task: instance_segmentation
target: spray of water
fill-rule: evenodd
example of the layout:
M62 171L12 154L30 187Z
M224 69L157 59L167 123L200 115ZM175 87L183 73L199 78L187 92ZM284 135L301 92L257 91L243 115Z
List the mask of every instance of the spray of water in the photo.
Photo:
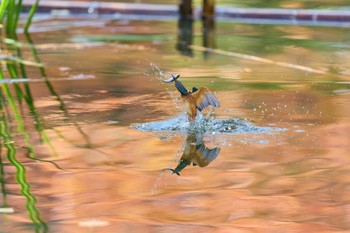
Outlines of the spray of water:
M135 128L135 129L147 132L173 132L195 134L207 135L224 134L241 134L262 133L266 133L280 131L284 131L284 128L270 127L264 127L256 126L244 120L236 118L232 118L223 120L215 119L212 115L207 115L199 114L194 122L189 122L185 114L181 114L177 116L177 117L162 121L157 121L153 122L132 124L131 127Z
M158 65L155 64L151 62L149 64L149 69L144 72L144 74L152 79L156 79L158 81L163 85L165 84L161 81L169 78L171 74L161 70ZM167 84L167 87L165 87L166 92L168 93L175 107L180 110L183 109L182 104L178 95L175 95L174 92L169 89Z
M183 104L179 97L180 96L177 92L171 91L166 85L165 89L173 101L174 106L181 112L178 116L166 120L142 123L136 123L131 125L132 128L146 132L153 132L163 140L167 141L171 140L170 138L176 135L180 135L184 138L188 135L195 135L197 139L197 143L204 140L210 143L219 150L221 146L230 146L236 134L268 134L287 130L283 128L271 127L262 127L254 125L248 121L236 118L233 118L221 120L215 118L215 108L210 107L206 109L206 115L199 111L196 118L193 122L189 122L187 115L184 111ZM166 186L167 182L167 174L173 174L171 167L178 166L175 165L161 171L155 181L151 191L152 195L156 194L159 190ZM150 68L144 74L154 80L155 79L163 84L162 80L169 78L170 74L163 72L155 63L150 63ZM254 143L267 144L268 140L262 140L258 137L250 136L249 140L254 140ZM184 146L178 153L183 152L185 145ZM244 139L243 143L247 143L248 140Z
M151 62L150 62L149 66L151 67L143 73L150 78L155 78L160 81L164 79L169 78L167 77L171 75L166 73L162 71L157 65Z
M185 113L183 112L182 103L179 99L178 95L173 95L175 94L166 88L174 104L178 109L182 110L181 114L174 118L162 121L151 122L131 125L135 129L147 132L167 132L172 133L176 132L178 133L208 135L224 134L265 133L276 131L281 131L286 130L281 128L263 127L256 126L245 120L234 118L223 120L215 119L215 108L209 108L207 115L199 112L194 122L189 122ZM149 77L155 78L159 81L169 78L170 74L163 71L154 63L150 63L150 68L144 74Z

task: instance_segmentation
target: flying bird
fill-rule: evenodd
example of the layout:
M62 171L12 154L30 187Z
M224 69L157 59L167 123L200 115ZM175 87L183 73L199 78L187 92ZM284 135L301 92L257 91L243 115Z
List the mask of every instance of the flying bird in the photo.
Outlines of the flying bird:
M180 93L183 100L184 100L187 114L190 122L194 121L194 120L197 115L197 110L201 111L208 106L211 105L215 107L220 107L220 103L219 102L213 93L206 87L200 87L199 89L195 87L192 88L192 91L187 90L181 82L177 80L180 76L179 74L175 76L171 73L171 78L162 81L166 83L170 83L175 81L175 86Z

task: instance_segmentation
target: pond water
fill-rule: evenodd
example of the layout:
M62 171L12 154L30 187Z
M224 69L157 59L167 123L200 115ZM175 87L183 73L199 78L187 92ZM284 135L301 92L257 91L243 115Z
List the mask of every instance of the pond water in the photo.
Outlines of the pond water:
M3 46L19 49L24 59L32 62L41 60L45 67L26 66L26 72L18 74L19 80L2 82L1 103L1 199L0 218L1 232L238 232L350 232L350 142L350 38L347 28L312 27L244 24L231 22L215 22L215 30L202 28L202 23L187 24L180 30L176 21L133 21L85 18L61 19L49 18L34 22L30 37L18 33L21 45L3 40ZM164 84L159 80L171 74L181 74L181 80L187 88L206 86L214 92L221 104L220 108L207 110L190 126L183 112L183 104L173 84ZM18 102L19 89L33 97Z

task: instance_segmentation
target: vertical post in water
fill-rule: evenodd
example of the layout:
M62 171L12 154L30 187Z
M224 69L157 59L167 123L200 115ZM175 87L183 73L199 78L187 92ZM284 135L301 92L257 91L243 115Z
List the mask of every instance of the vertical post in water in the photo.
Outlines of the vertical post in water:
M202 28L203 36L203 47L210 48L214 48L215 46L214 24L215 20L215 0L203 0L203 7L202 16L203 30ZM209 53L205 51L203 55L205 59L209 57Z
M204 18L209 17L213 18L214 17L215 9L215 0L203 0L203 8L202 17Z
M178 34L176 48L178 50L184 55L192 57L193 56L193 52L190 46L193 42L193 20L192 18L180 17L178 21Z
M180 3L179 8L179 12L180 16L178 22L178 34L176 48L184 55L189 56L193 56L193 52L191 48L190 49L190 45L192 45L193 39L193 15L192 0L181 0Z
M180 17L183 18L192 18L192 14L193 10L192 5L192 0L181 0L179 5L179 9Z

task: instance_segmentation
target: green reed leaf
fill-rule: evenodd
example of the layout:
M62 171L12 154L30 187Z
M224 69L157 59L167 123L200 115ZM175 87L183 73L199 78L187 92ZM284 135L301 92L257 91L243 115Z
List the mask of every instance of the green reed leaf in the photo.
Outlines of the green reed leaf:
M0 7L0 22L2 22L5 15L6 11L9 1L7 0L3 0L2 2L1 0Z
M36 1L32 7L31 7L27 21L24 28L24 32L27 33L32 21L34 15L37 9L39 2L39 0L36 0Z
M8 62L12 62L21 64L31 66L39 67L43 67L43 64L42 64L35 62L24 60L17 57L16 56L8 55L1 54L0 57L0 61L3 60L7 61Z

